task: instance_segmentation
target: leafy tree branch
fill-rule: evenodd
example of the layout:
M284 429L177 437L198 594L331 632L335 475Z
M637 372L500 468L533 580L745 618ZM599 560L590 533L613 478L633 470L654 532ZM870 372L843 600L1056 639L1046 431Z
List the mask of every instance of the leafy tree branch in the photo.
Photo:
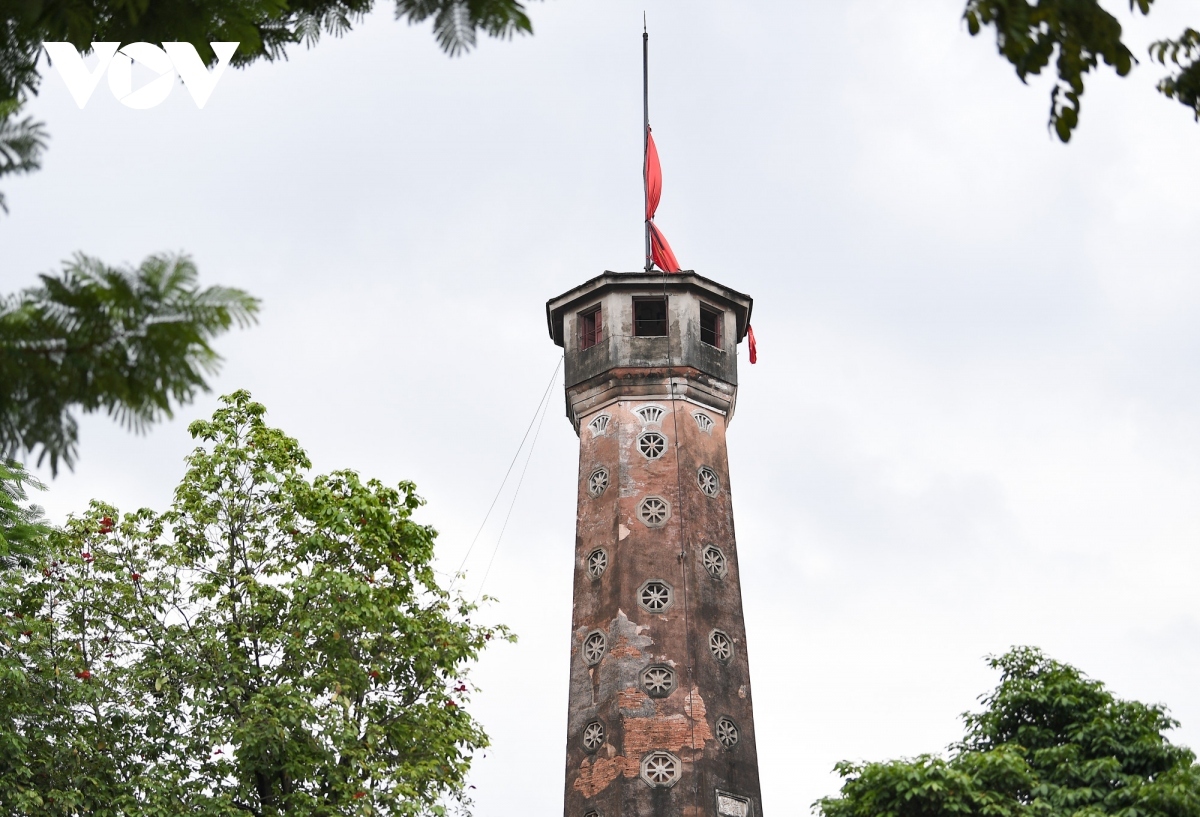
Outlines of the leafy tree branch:
M432 565L435 531L411 518L422 503L410 482L391 487L346 470L310 478L308 458L295 440L265 424L263 407L238 391L210 419L190 426L198 441L169 511L124 514L100 502L70 521L36 562L0 574L0 809L12 815L126 814L261 815L444 815L448 803L467 804L466 777L473 752L487 745L487 737L469 713L469 666L493 638L511 638L507 629L473 623L475 607L438 586Z
M27 118L19 123L12 121L31 97L37 94L47 62L43 59L42 42L71 42L81 53L90 49L92 42L190 42L209 67L217 61L210 42L239 42L231 63L237 66L286 58L289 48L302 43L311 48L323 35L342 36L374 9L376 0L208 0L201 3L187 0L8 0L0 5L0 162L2 158L6 127L16 135L39 139L37 150L26 151L21 173L35 170L46 139L44 126ZM460 55L476 46L479 34L503 39L533 31L523 3L518 0L393 0L396 19L418 24L430 21L437 44L450 56ZM5 165L0 163L0 178L5 174Z
M39 465L47 459L53 472L62 464L72 467L77 452L78 428L73 410L105 411L127 427L139 431L208 389L206 378L216 372L222 359L211 346L214 339L232 327L252 324L260 302L241 290L215 286L200 288L195 264L185 255L153 255L135 269L110 267L95 259L78 254L59 275L41 275L41 285L0 300L0 455L9 459L36 452Z
M1051 92L1049 126L1063 143L1068 142L1078 124L1086 76L1104 63L1124 78L1138 62L1122 38L1122 24L1096 0L967 0L963 18L972 37L988 27L994 27L998 52L1011 63L1023 83L1032 75L1038 75L1053 62L1056 79ZM1158 91L1190 108L1200 122L1200 35L1189 28L1176 40L1165 39L1150 45L1150 56L1161 64L1174 66L1175 71L1159 82ZM1128 0L1131 13L1149 14L1154 0Z
M929 755L883 762L841 762L834 768L844 781L839 796L821 799L813 807L823 817L1148 817L1197 817L1200 813L1200 770L1190 749L1172 744L1164 733L1178 725L1162 706L1118 699L1100 682L1087 677L1074 667L1054 661L1034 648L1019 647L988 662L1002 674L998 688L982 698L983 711L965 714L966 735L950 748L949 757Z

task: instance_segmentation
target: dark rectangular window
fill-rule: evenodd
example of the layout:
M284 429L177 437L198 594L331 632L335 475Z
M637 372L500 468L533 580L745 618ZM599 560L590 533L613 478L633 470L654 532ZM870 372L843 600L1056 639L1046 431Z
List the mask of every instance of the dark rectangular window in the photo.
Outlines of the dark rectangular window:
M647 299L638 299L634 301L634 335L641 337L667 336L666 298L649 298Z
M589 311L580 315L581 333L581 349L587 349L599 343L603 338L603 328L601 307L597 306Z
M723 313L719 311L702 305L700 309L700 338L703 343L719 348L721 347L722 337Z

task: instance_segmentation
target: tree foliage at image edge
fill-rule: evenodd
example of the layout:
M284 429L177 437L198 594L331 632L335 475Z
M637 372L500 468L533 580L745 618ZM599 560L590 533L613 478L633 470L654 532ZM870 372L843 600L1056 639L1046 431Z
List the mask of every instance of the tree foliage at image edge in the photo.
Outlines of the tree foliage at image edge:
M984 26L994 26L998 51L1013 65L1022 83L1031 75L1038 75L1054 59L1056 79L1051 95L1049 125L1061 141L1068 142L1078 123L1085 76L1102 62L1112 67L1118 76L1127 76L1137 60L1122 40L1122 27L1117 19L1093 0L968 0L963 17L972 36L978 35ZM1158 91L1192 109L1195 119L1200 122L1200 33L1188 27L1178 38L1156 41L1149 48L1151 58L1174 70L1157 84ZM1129 0L1130 10L1149 15L1154 0Z
M950 748L949 758L932 755L884 762L840 762L834 769L845 780L839 796L819 800L813 807L823 817L1098 817L1197 817L1200 813L1200 769L1191 750L1171 744L1163 733L1178 725L1163 706L1118 699L1099 682L1088 678L1074 667L1054 661L1035 648L1021 647L988 662L1002 673L998 687L983 699L984 711L964 714L967 730L964 739Z
M233 326L245 327L255 321L260 301L239 289L217 286L200 288L196 266L187 255L154 255L135 268L112 268L93 258L78 254L59 275L42 274L40 285L0 299L0 461L36 453L38 465L47 460L53 473L62 464L73 466L78 444L78 424L72 410L105 411L129 429L140 431L153 422L173 414L172 402L186 403L208 388L205 377L215 374L221 361L211 342Z
M194 450L170 511L125 514L99 502L53 535L39 560L0 574L0 813L16 815L271 815L440 815L453 803L468 804L465 779L473 752L487 745L487 737L468 712L467 668L491 639L512 637L504 627L473 624L474 606L440 588L432 571L434 531L410 518L421 503L411 482L392 488L349 471L308 478L309 461L295 440L265 424L263 407L238 391L208 420L189 427L202 446Z
M23 106L37 93L49 61L42 49L42 42L69 42L82 53L90 50L92 42L187 42L193 45L207 66L217 62L211 42L239 42L231 63L240 67L259 61L286 58L288 47L302 43L311 47L325 34L339 36L347 32L375 7L375 0L193 0L0 0L0 177L38 170L48 137L43 124L28 118L16 121ZM437 45L454 57L475 47L479 32L499 39L533 31L523 3L518 0L393 0L395 17L416 24L430 20ZM0 210L7 211L0 193Z

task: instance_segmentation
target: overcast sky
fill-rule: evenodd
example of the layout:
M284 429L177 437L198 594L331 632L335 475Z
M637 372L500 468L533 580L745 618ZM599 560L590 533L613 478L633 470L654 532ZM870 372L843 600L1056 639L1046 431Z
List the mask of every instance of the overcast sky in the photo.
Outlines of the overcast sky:
M754 296L759 364L741 362L739 403L728 439L766 814L795 814L836 789L834 762L936 752L962 734L959 716L996 682L983 656L1033 643L1135 699L1166 703L1183 723L1175 739L1200 746L1200 270L1197 260L1200 124L1152 89L1161 72L1144 58L1146 43L1200 20L1170 17L1195 4L1162 4L1146 22L1111 0L1143 62L1126 81L1103 73L1088 84L1078 136L1066 147L1047 133L1048 84L1021 85L988 36L970 38L960 22L961 0L738 3L556 0L531 6L536 34L448 60L427 29L395 22L387 5L352 33L277 64L228 71L202 111L181 87L153 111L123 108L103 84L83 111L53 74L32 107L54 136L42 172L5 185L11 215L0 219L0 261L5 292L27 285L77 250L122 263L165 249L191 252L206 282L243 287L265 300L260 325L223 338L218 394L247 387L310 452L318 470L349 467L391 482L412 478L429 501L420 518L439 528L442 568L457 568L560 356L545 331L544 301L607 269L634 270L641 265L641 18L645 7L651 27L651 118L666 177L658 220L684 266ZM559 382L485 591L499 598L486 615L513 625L521 643L493 647L473 676L482 689L472 704L495 741L472 775L480 816L557 814L562 806L577 440L564 416ZM191 444L185 425L215 407L210 396L140 438L97 416L82 423L81 463L42 498L57 519L98 496L126 508L166 506ZM468 563L467 593L476 593L499 530L490 523Z

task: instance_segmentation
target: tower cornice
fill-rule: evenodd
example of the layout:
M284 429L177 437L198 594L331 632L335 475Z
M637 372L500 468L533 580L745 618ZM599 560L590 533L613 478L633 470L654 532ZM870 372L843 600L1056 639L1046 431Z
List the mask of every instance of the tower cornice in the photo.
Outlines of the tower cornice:
M728 424L736 402L738 344L746 334L754 302L750 297L690 271L674 274L608 271L546 302L548 327L553 341L564 349L564 376L568 418L578 433L581 417L619 399L684 399L723 414Z
M566 392L567 414L578 434L582 418L622 400L681 400L723 415L727 425L732 418L736 403L736 387L720 379L709 376L692 367L676 366L672 367L634 367L609 369L569 388Z
M751 321L753 298L689 270L673 274L666 274L659 272L621 272L607 271L549 300L546 305L548 329L553 342L562 347L565 343L564 315L603 294L614 291L640 292L664 290L669 293L687 291L707 296L732 311L736 319L735 344L741 342Z

